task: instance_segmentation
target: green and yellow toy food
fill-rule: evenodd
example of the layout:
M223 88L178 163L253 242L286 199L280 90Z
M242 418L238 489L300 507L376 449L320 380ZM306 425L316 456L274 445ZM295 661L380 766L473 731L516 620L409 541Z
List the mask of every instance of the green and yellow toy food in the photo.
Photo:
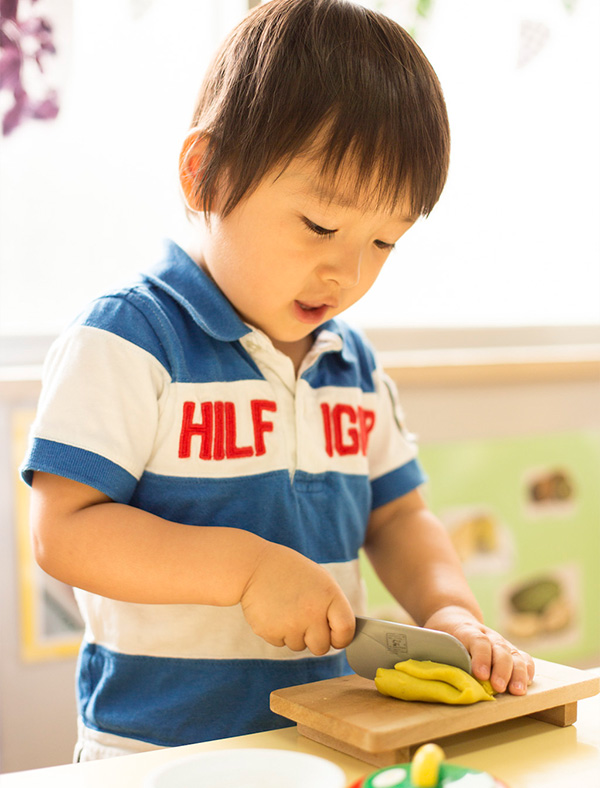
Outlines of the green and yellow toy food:
M489 681L480 681L461 669L456 667L430 661L421 661L410 659L396 664L393 669L378 668L374 683L381 694L398 698L402 700L464 705L475 703L481 701L493 701L495 692Z
M429 743L423 745L416 751L411 763L398 764L380 769L360 779L351 788L454 788L506 788L505 784L488 773L444 762L445 756L444 752L437 744Z
M422 746L417 750L411 763L411 780L415 788L437 788L440 768L445 756L444 751L437 745L433 743L429 743Z

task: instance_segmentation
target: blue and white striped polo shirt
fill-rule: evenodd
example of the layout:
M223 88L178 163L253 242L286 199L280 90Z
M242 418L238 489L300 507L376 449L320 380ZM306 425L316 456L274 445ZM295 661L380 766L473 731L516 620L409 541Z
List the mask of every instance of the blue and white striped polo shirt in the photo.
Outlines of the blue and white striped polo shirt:
M97 299L55 343L47 358L39 407L22 473L28 483L34 470L50 472L93 486L118 502L141 508L171 521L196 526L240 527L292 548L325 567L336 578L357 613L364 611L363 590L359 575L358 552L363 543L370 511L414 489L425 480L416 458L416 448L403 431L394 391L362 337L337 319L323 325L297 375L289 358L275 349L265 334L246 325L216 286L177 245L169 244L163 262L131 287ZM77 596L86 624L78 675L79 709L88 733L106 733L159 745L170 746L249 733L290 724L269 711L269 694L274 689L350 672L344 654L333 650L323 657L271 646L253 633L239 606L149 605L117 601L77 590Z

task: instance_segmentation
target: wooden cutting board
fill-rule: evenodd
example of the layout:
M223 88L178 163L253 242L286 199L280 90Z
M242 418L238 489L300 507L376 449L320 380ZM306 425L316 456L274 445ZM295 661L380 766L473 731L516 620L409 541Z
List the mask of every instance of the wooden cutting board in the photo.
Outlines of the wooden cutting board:
M271 710L297 723L298 731L309 738L377 766L409 761L413 750L422 743L499 722L524 716L531 716L558 726L566 726L576 721L577 701L600 692L600 677L572 668L536 659L536 676L526 696L499 695L494 701L464 706L402 701L379 695L372 680L352 675L276 690L271 695Z

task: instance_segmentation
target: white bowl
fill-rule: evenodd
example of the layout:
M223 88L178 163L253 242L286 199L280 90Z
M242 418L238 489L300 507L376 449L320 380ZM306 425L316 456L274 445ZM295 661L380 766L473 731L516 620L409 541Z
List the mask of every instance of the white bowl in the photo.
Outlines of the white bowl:
M346 781L343 771L336 765L320 757L291 751L270 749L235 749L208 752L171 762L150 773L144 783L144 788L284 788L344 788Z

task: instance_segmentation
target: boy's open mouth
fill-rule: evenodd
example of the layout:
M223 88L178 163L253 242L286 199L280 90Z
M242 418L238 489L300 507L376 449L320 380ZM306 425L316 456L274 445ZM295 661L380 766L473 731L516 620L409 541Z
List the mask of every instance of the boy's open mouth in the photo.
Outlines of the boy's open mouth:
M327 304L312 305L302 302L296 300L294 303L295 307L296 316L301 322L312 323L317 323L322 321L329 307Z

